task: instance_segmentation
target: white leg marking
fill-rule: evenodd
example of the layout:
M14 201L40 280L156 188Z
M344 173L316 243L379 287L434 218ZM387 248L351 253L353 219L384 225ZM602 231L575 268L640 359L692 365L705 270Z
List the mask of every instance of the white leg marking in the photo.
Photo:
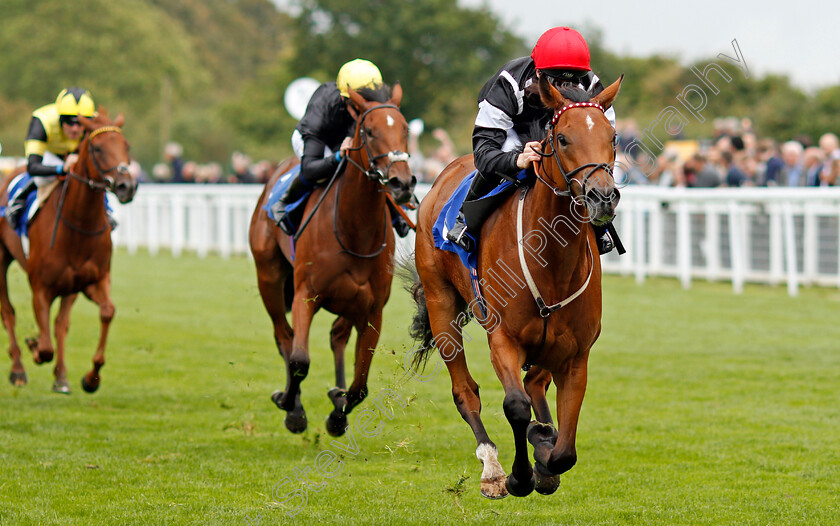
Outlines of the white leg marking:
M482 480L491 480L500 477L505 477L505 472L498 460L496 448L488 444L480 444L476 450L476 456L483 464Z

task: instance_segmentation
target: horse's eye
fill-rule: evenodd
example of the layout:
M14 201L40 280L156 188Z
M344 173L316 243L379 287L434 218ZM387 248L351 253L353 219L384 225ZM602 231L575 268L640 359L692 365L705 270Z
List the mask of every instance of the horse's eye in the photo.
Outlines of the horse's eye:
M568 144L567 140L564 135L560 134L557 135L557 140L560 145L566 147Z
M102 150L99 146L93 146L93 149L94 153L99 154L101 154Z

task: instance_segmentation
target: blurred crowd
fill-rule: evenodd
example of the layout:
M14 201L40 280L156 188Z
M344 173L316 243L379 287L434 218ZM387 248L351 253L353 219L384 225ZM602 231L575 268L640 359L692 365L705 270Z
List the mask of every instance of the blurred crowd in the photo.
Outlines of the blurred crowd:
M814 143L810 137L803 136L780 143L770 138L763 138L757 135L750 120L731 117L715 119L713 138L696 141L675 140L662 143L663 149L658 150L651 146L657 142L644 135L647 130L641 132L636 122L630 118L616 123L619 136L617 156L616 181L630 184L709 188L762 186L807 187L836 186L840 175L840 144L836 135L832 133L824 134Z
M158 163L153 166L151 174L142 174L140 179L145 179L151 182L189 184L193 183L204 184L265 184L273 173L276 167L272 162L265 160L255 162L247 155L239 151L233 152L229 166L225 167L219 162L200 163L184 160L183 155L183 147L174 141L166 144L164 151L165 162Z

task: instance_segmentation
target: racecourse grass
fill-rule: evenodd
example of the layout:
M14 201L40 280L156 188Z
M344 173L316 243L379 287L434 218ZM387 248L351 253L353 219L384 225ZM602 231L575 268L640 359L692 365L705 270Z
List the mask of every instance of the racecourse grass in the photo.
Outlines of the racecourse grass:
M479 495L480 464L474 455L474 438L454 407L446 372L425 383L406 376L399 365L410 346L406 328L413 310L406 294L396 286L385 314L385 324L369 382L371 397L390 386L409 402L371 439L355 433L358 455L342 453L343 470L328 480L315 473L315 457L326 448L341 454L323 428L331 406L325 394L334 381L327 334L332 319L325 312L316 317L311 343L312 365L302 391L310 427L303 435L291 435L283 427L283 415L269 400L270 392L283 386L284 372L256 286L253 265L245 258L229 259L118 254L113 265L113 296L117 307L99 392L88 396L78 382L89 366L98 333L97 309L81 298L74 311L67 362L73 395L52 394L52 365L34 366L28 352L25 360L30 384L23 388L0 386L0 525L185 524L567 524L571 525L704 524L839 524L840 515L840 293L835 289L804 289L798 298L789 298L784 289L749 285L742 295L734 295L728 284L697 282L686 292L673 279L651 280L639 287L630 278L606 277L603 332L590 357L588 390L578 428L578 461L554 495L488 501ZM482 390L484 420L508 472L513 456L511 433L502 411L502 392L478 326L469 325L468 359ZM17 307L19 338L36 332L23 273L15 266L11 272L11 293ZM319 489L309 488L307 506L290 518L298 501L274 503L271 489L285 478L292 480L275 491L278 500L297 487L294 470L307 470Z

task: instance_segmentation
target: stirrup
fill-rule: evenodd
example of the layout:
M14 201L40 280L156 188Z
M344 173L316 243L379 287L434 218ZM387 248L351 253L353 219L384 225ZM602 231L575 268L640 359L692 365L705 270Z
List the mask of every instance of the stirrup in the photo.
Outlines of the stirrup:
M459 215L454 225L447 233L446 239L456 244L468 252L472 252L475 248L475 245L471 237L467 236L467 228L462 215Z

